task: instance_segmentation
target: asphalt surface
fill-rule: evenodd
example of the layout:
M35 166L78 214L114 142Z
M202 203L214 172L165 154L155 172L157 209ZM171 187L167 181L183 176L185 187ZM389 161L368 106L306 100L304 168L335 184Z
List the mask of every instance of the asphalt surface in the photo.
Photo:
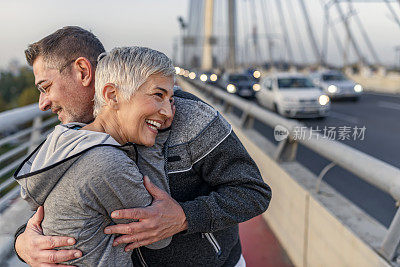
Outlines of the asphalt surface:
M400 168L400 144L399 140L400 130L400 97L392 95L365 93L358 102L346 100L333 101L331 105L331 115L324 120L308 119L299 120L308 126L323 133L325 127L336 133L335 139L396 167ZM340 167L335 166L324 176L324 180L339 192L388 228L396 212L395 200L389 195L363 181ZM330 162L303 146L299 146L297 156L297 160L318 176L322 169ZM272 129L256 121L255 128L270 140L275 142ZM343 126L347 128L346 140L338 140L345 138L338 135L345 133ZM354 135L354 127L358 128L357 135ZM359 130L365 126L364 134Z

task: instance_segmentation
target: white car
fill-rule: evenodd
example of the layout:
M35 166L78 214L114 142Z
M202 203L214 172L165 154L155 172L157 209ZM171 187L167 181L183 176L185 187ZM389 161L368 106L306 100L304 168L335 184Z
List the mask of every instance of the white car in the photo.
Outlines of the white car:
M341 72L332 70L327 70L323 71L317 72L311 74L310 76L315 85L319 86L331 99L338 98L349 98L355 101L359 99L363 91L363 87L361 85L354 82L345 77Z
M261 88L256 97L259 104L277 112L278 113L284 116L294 118L324 118L329 114L330 108L330 98L320 90L320 88L316 87L307 76L296 73L279 73L272 76L266 77L261 80Z

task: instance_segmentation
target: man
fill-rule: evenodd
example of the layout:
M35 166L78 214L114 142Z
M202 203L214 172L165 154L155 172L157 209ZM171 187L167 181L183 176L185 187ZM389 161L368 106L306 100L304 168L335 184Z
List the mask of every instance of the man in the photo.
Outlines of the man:
M128 224L115 225L105 228L105 234L123 234L115 240L115 245L128 244L125 249L129 251L171 236L173 240L169 246L156 252L142 248L131 255L134 264L157 266L197 266L201 265L220 266L234 266L241 262L241 251L237 224L264 212L268 206L271 195L270 189L262 180L257 168L232 130L231 126L212 108L192 95L179 90L175 94L176 113L171 127L169 140L164 152L171 196L156 187L149 181L145 179L145 186L153 197L152 205L146 208L122 210L112 212L111 217L139 220ZM63 123L75 121L88 122L92 120L94 84L94 75L97 56L104 51L102 44L94 35L78 27L66 27L29 46L26 52L27 62L33 66L36 84L40 92L39 107L43 110L51 109ZM43 263L58 263L82 256L78 250L54 250L54 248L73 244L74 240L67 237L48 237L42 235L40 225L44 213L40 210L29 220L25 231L16 238L15 248L19 256L31 265L39 265Z

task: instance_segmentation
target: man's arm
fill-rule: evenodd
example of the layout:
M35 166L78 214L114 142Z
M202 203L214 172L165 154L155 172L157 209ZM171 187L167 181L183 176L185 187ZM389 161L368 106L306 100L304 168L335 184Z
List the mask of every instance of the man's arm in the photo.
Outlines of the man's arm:
M232 132L220 145L193 167L209 185L216 189L207 196L200 196L191 201L178 203L166 193L162 194L160 189L155 192L149 188L150 182L145 183L146 187L156 200L157 196L159 201L154 201L152 205L146 208L123 210L111 213L114 218L127 218L140 220L126 225L121 224L107 227L106 233L113 233L124 234L115 240L115 244L130 243L125 249L130 250L157 241L159 234L168 235L173 235L187 229L188 233L201 232L210 232L222 229L247 220L260 214L267 209L271 196L271 191L268 185L264 183L256 165L234 133Z
M148 245L171 236L187 229L187 222L185 214L179 203L177 202L166 192L154 185L147 176L144 176L144 185L153 198L152 204L145 208L125 209L112 212L110 217L117 219L136 219L140 221L127 224L119 224L106 227L104 232L107 234L118 233L124 234L114 240L113 247L123 243L133 243L125 247L126 252L142 246Z
M43 219L44 215L43 207L39 207L37 211L29 220L23 233L16 236L15 245L15 250L18 256L28 264L32 266L69 266L67 265L55 265L58 263L81 257L82 255L81 251L77 250L55 250L55 248L73 245L75 242L74 238L57 236L44 236L40 225Z

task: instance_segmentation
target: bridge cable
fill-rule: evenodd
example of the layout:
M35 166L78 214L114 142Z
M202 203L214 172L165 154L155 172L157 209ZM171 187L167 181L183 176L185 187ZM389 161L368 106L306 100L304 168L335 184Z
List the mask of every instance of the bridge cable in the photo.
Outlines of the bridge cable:
M276 5L277 7L280 20L281 28L283 32L284 43L287 51L288 53L289 61L292 65L294 62L293 50L292 50L289 38L283 11L281 3L281 0L276 0Z
M198 11L196 18L197 22L196 23L196 28L195 33L197 33L196 43L193 50L192 61L192 65L194 68L193 64L197 66L200 62L199 61L201 57L202 51L202 46L204 35L204 1L195 1L198 5L197 11Z
M266 36L266 38L267 46L266 44L267 50L267 60L272 66L273 60L273 59L272 52L273 54L272 47L271 38L272 38L270 29L272 29L270 20L269 19L268 9L266 7L265 0L260 0L261 8L261 12L264 24L264 28Z
M243 9L240 9L244 11L242 12L243 16L242 15L243 22L243 28L244 48L244 56L247 52L248 57L244 57L248 60L247 61L245 65L247 66L251 65L252 58L250 50L249 42L248 42L250 39L250 34L249 27L251 27L249 23L248 24L248 19L247 14L248 16L247 9L248 9L247 5L247 1L242 1L243 5L245 5Z
M344 25L347 35L356 53L359 60L363 65L364 63L365 65L366 61L360 50L358 45L356 41L353 36L352 32L347 20L341 7L338 0L334 0L336 8Z
M363 37L365 42L366 43L369 50L374 59L377 64L381 65L381 62L375 50L365 29L357 13L355 12L353 13L354 8L352 2L352 0L347 0L350 9L350 13L353 14L353 15Z
M246 54L251 52L247 51L249 49L246 34L247 34L246 29L246 14L244 11L237 14L238 16L238 22L240 19L240 23L237 24L242 26L240 28L238 25L238 33L240 29L240 35L239 35L242 40L240 49L240 53L242 66L245 66L250 65L249 58ZM239 1L237 7L238 10L244 10L245 8L243 5L243 1ZM239 4L240 2L240 6L239 8Z
M384 1L386 4L386 5L391 13L394 19L399 26L400 28L400 21L398 15L396 13L388 0L384 0ZM399 0L399 4L400 4L400 0Z
M294 31L299 49L301 56L302 59L304 63L307 63L307 61L305 49L300 33L296 28L298 28L295 26L300 25L296 23L296 17L291 0L287 0L287 3L286 1L288 8L290 18L291 17L290 21L292 22L293 31Z
M195 5L196 1L194 0L190 0L189 7L189 12L188 23L186 32L186 36L190 38L194 38L193 37L195 22L196 13L195 10ZM187 48L188 44L184 44L184 49L183 55L184 53L183 60L183 64L186 68L188 64L187 59L191 57L188 57L188 56L193 48L193 44L190 44L189 48L188 46Z
M252 11L252 16L251 14L253 25L252 30L252 34L253 44L255 51L255 63L257 66L260 65L260 59L262 62L261 52L260 54L259 37L259 32L258 23L257 11L255 3L255 0L250 0L249 4L251 5L250 11Z
M318 46L310 20L306 6L303 0L298 0L300 4L304 19L306 23L306 27L309 37L313 51L317 61L321 64L324 65L324 63L322 60Z
M247 12L246 16L247 20L246 18L248 29L248 37L247 39L249 51L248 52L252 51L250 65L254 65L256 60L256 57L255 50L250 48L253 47L254 49L254 44L251 43L252 37L252 24L251 19L252 21L252 16L250 4L250 0L246 0L244 1L246 4L246 8L244 12Z
M323 41L327 44L323 44L323 48L321 55L323 56L324 62L327 62L328 44L328 34L329 30L331 30L339 53L343 55L345 53L344 50L344 46L341 42L338 32L337 32L334 24L332 24L330 17L330 7L332 6L327 6L332 4L332 2L330 2L325 4L323 0L319 0L322 7L325 11L325 16L324 14L325 19L326 29L325 28L326 34L326 35Z

